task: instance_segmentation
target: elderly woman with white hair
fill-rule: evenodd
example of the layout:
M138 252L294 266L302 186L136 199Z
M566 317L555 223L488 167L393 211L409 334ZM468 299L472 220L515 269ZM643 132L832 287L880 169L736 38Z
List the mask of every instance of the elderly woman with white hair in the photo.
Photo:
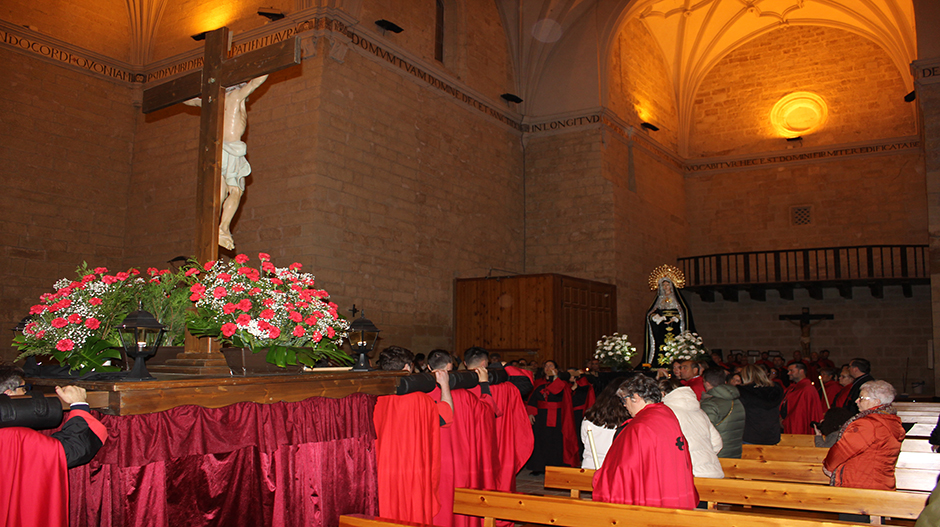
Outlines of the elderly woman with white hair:
M884 381L869 381L862 386L857 402L860 412L845 423L839 431L838 440L830 449L823 463L824 471L830 478L830 484L835 486L889 490L895 490L895 467L900 451L905 432L892 404L897 393L892 385Z

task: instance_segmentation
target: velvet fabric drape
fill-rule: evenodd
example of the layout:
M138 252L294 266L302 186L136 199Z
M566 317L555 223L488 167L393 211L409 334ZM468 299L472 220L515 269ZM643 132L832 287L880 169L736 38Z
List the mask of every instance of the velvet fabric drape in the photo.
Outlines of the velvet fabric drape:
M372 419L376 396L355 393L342 399L312 398L300 402L267 404L241 403L218 409L186 406L154 414L119 417L95 414L109 430L109 439L92 463L69 471L71 527L286 526L334 526L341 514L356 513L371 515L379 513L374 429Z

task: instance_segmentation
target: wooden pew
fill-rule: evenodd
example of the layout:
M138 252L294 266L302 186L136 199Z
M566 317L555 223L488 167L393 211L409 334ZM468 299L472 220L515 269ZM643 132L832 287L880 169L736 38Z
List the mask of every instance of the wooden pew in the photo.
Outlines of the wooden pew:
M435 527L430 524L408 522L378 517L374 517L357 514L345 515L340 516L339 527L397 527L401 526L418 527Z
M719 458L726 478L766 481L776 481L825 485L829 485L829 479L822 471L822 463L802 462L793 462Z
M628 525L632 527L660 527L666 525L686 525L700 527L846 527L855 524L740 513L732 513L702 510L684 510L603 503L559 497L550 497L459 488L455 490L454 513L483 517L485 526L492 527L496 519L564 527L588 527Z
M781 472L779 481L784 481L828 484L828 478L820 477L822 463L829 449L811 447L743 445L741 461L775 462L774 469ZM940 454L929 452L910 452L902 451L899 456L895 471L896 486L898 490L928 492L932 491L940 474ZM767 466L753 466L746 463L729 465L732 477L747 479L770 479L766 476ZM779 462L803 464L799 466L779 466ZM723 468L734 460L721 459ZM817 474L805 477L807 472L817 472ZM729 478L729 469L725 469L725 475ZM759 477L758 473L764 473L765 477Z
M781 434L781 439L777 446L792 446L815 447L814 436L803 434Z
M819 512L865 514L872 516L872 524L880 523L880 517L915 519L926 504L926 495L889 491L833 487L822 490L816 485L770 481L747 481L736 479L695 478L695 484L701 500L709 502L709 508L713 509L717 503ZM581 491L592 491L593 470L562 467L546 467L544 487L570 490L572 497L579 498Z

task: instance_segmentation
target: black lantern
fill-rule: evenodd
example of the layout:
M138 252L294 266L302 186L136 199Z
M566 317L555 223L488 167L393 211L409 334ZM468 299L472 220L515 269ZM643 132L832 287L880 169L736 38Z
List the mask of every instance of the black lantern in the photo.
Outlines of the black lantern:
M374 348L380 330L376 328L372 321L364 317L364 311L360 316L352 322L348 333L349 337L350 345L353 354L358 354L358 361L351 371L371 371L367 356Z
M125 378L138 380L155 379L147 370L145 363L146 359L156 354L165 334L165 326L155 319L154 315L142 310L138 310L129 314L117 328L125 355L134 359L134 366Z

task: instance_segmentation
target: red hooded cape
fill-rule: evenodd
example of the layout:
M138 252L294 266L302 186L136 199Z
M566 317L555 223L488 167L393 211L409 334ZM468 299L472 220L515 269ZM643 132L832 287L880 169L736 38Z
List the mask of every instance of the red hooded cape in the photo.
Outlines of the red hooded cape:
M379 513L382 517L418 523L430 523L440 506L437 495L441 468L440 415L437 405L427 394L418 392L400 396L393 395L378 397L373 418L377 436L376 445L379 503Z
M453 514L454 488L467 488L484 490L495 490L498 470L498 451L496 441L496 420L491 407L480 401L479 397L464 389L452 390L454 405L454 425L441 429L441 471L439 493L440 508L433 520L434 525L449 527L472 527L482 526L482 518L471 516Z
M89 436L96 436L100 446L107 440L107 431L99 421L83 410L71 410L63 422L62 430L51 436L26 428L14 427L0 429L0 490L0 525L23 527L67 527L69 500L66 451L63 445L68 444L72 452L87 452L92 457L98 446L90 450L86 448L93 440Z
M815 434L811 425L812 421L818 422L822 421L823 415L822 405L818 393L808 378L786 387L783 404L786 408L786 415L782 422L784 434Z
M497 385L491 386L492 396L501 415L496 420L496 430L499 464L497 476L497 490L515 492L515 477L525 464L532 452L534 444L534 439L532 427L518 389L509 382Z
M681 431L678 421L673 412L662 403L652 403L643 408L626 426L615 439L600 469L596 471L593 480L593 501L671 508L692 509L698 505L699 499L695 488L688 443Z

